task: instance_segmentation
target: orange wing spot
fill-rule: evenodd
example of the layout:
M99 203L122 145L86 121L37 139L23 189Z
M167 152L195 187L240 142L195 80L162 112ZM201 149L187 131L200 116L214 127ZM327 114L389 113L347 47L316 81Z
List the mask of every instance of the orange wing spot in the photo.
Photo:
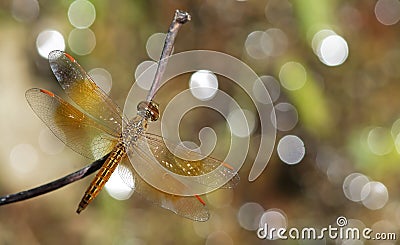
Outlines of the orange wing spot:
M52 97L56 96L55 95L55 94L49 91L44 89L40 89L40 92L44 93Z
M234 170L234 168L230 165L229 164L224 162L222 165L227 168L231 170Z
M206 203L205 202L200 196L196 195L195 196L205 207Z
M69 59L73 62L75 62L75 60L72 56L67 53L64 53L67 58Z

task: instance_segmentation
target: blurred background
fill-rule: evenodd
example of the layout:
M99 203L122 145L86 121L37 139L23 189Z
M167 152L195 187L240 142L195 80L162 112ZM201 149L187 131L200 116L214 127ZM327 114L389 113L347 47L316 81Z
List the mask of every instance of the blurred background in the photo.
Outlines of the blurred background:
M63 176L91 162L59 142L29 108L24 95L26 90L33 87L45 88L65 97L49 68L47 54L54 49L65 50L77 59L118 105L122 107L135 78L158 58L164 37L176 9L187 10L192 16L192 21L182 27L175 44L175 53L188 50L205 49L220 51L241 59L259 75L270 94L276 114L276 143L266 170L254 183L247 180L250 167L258 150L260 134L260 122L254 106L244 92L226 78L211 75L205 83L215 86L229 94L244 108L249 124L250 150L240 174L241 181L235 190L218 190L204 197L211 214L210 220L204 223L194 222L152 205L136 196L124 201L114 200L105 190L80 216L74 213L91 177L40 197L0 208L0 244L265 244L309 244L310 241L260 240L255 233L259 225L267 222L270 227L310 227L321 228L336 224L337 216L347 217L349 227L371 228L376 232L398 232L400 227L399 163L400 159L400 69L396 68L400 61L400 4L399 0L357 1L280 0L158 1L72 1L2 0L0 7L0 196L31 188ZM231 135L225 119L211 110L196 109L186 114L179 129L183 139L198 143L198 131L206 126L214 129L220 143L214 153L222 159ZM184 74L161 90L156 97L162 113L170 98L191 85L192 74ZM372 241L328 240L313 241L313 244L368 244ZM375 244L395 244L395 241L387 241Z

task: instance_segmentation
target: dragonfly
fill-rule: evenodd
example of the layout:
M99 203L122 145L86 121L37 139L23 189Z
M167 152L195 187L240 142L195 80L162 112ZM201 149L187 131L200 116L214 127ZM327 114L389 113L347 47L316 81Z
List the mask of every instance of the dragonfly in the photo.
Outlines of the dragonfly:
M62 51L55 50L50 53L48 58L51 69L63 90L79 108L76 107L55 94L45 89L33 88L25 92L28 103L35 113L64 144L76 152L87 158L94 160L109 155L85 192L77 208L77 213L82 212L96 197L114 172L118 173L124 183L149 202L171 211L186 218L197 221L206 221L210 216L205 202L199 195L187 196L180 196L161 191L145 181L135 169L130 159L151 166L157 165L172 173L184 176L200 176L208 173L213 170L218 169L218 175L229 178L223 188L232 188L240 181L237 173L230 165L209 156L206 157L179 144L172 144L175 149L193 156L198 160L188 160L177 156L167 149L167 140L160 136L147 132L148 124L160 117L158 106L153 100L140 102L137 107L137 115L131 119L124 116L121 110L106 93L102 91L72 56ZM166 182L165 184L176 185L170 177L171 183ZM149 148L154 157L149 156Z

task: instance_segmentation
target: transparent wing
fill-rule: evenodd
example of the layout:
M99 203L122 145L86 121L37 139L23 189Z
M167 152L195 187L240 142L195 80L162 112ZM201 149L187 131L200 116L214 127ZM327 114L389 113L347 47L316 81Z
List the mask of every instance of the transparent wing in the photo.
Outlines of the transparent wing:
M117 170L124 181L128 186L135 189L135 193L138 193L141 197L150 202L161 207L171 211L181 216L197 221L205 221L209 219L209 212L201 198L197 196L189 197L176 196L160 191L147 183L139 176L130 163L128 158L124 158L119 165Z
M86 112L97 120L101 121L102 124L114 131L121 132L122 113L118 106L97 86L83 68L79 65L75 59L65 52L56 50L51 52L49 55L49 60L50 66L59 83L70 98Z
M145 142L139 142L138 148L145 148L145 144L147 143L154 157L163 167L176 174L186 176L198 176L206 174L217 169L209 177L209 179L224 179L229 180L222 188L232 188L236 186L240 179L238 174L230 165L212 157L206 157L194 151L188 149L181 145L175 144L155 134L146 133L142 136L145 138ZM166 147L166 142L170 148L174 150L174 154ZM203 183L212 187L213 182ZM191 159L202 159L200 160L189 160ZM146 150L142 151L146 153ZM182 156L182 158L177 156Z
M29 104L38 117L42 120L55 135L69 147L80 154L90 159L97 159L109 153L116 144L119 132L113 131L97 122L61 98L49 91L42 89L34 88L26 91L26 98Z

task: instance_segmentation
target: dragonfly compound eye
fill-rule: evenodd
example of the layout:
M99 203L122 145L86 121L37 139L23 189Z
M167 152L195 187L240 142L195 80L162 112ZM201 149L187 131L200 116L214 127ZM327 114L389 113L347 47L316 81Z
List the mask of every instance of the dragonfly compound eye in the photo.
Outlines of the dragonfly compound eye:
M149 102L143 101L139 103L137 107L138 114L152 121L154 121L158 120L159 116L159 113L158 104L152 101Z

